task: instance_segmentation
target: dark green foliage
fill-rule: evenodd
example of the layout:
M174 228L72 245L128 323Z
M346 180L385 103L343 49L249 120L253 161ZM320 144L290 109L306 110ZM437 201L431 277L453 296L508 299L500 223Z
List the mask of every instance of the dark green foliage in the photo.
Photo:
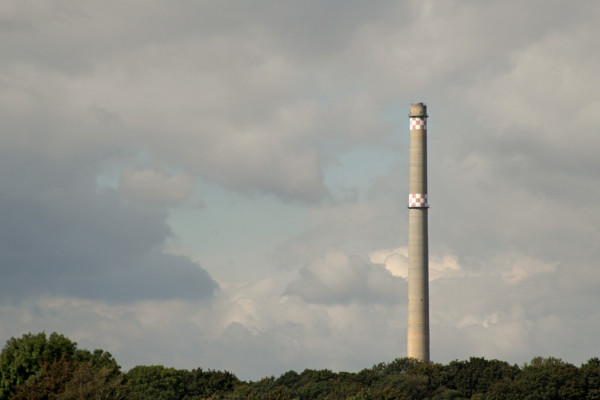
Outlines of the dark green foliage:
M52 333L48 338L44 332L37 334L27 333L21 337L8 340L0 356L0 399L61 399L59 400L94 398L94 393L103 393L103 399L124 399L126 391L121 382L120 368L110 353L100 350L90 351L77 349L77 344L61 334Z
M227 393L231 393L240 381L235 375L227 371L216 371L212 370L204 371L200 368L190 371L182 370L183 377L184 395L181 399L191 400L207 398L211 398L215 396L221 396Z
M88 350L85 349L81 350L77 350L74 355L74 359L81 361L87 361L91 362L92 366L96 368L108 368L116 374L120 373L120 367L116 361L110 353L102 350L101 349L97 349L92 352Z
M127 397L129 390L123 383L123 378L117 369L110 366L103 366L91 361L82 361L72 360L73 370L71 378L67 380L64 386L64 390L58 394L57 400L80 400L84 399L111 400L123 400Z
M180 399L191 400L219 397L231 394L240 382L235 375L227 372L209 370L204 372L201 368L190 371L160 366L137 366L125 374L125 382L130 391L129 400L176 400Z
M68 360L64 357L59 360L44 364L40 374L15 388L12 400L70 400L89 399L122 400L126 397L128 390L122 383L122 377L113 367L94 365L93 360L83 361L74 359Z
M69 360L73 357L76 351L76 344L64 336L53 332L49 337L43 332L35 335L30 333L24 335L20 338L12 338L8 340L0 356L0 400L9 399L17 386L25 383L29 380L34 378L41 373L43 364L60 360L62 358Z
M523 367L517 379L522 382L528 395L526 398L544 400L565 399L580 399L584 398L584 390L583 381L578 369L573 365L556 358L547 358L537 357L532 359L531 363Z
M433 395L432 400L463 400L468 398L462 395L460 391L447 388L448 387L440 387ZM471 397L472 400L475 397Z
M251 391L250 390L249 398L254 398L261 399L265 398L278 386L276 382L274 377L266 377L254 383L250 383L250 387Z
M592 358L586 363L581 366L580 370L584 385L586 394L585 399L588 400L600 400L600 359L597 357Z
M312 370L308 369L299 374L294 371L289 371L285 373L278 379L269 381L272 387L286 388L279 390L283 396L289 395L293 398L302 399L345 399L354 397L361 392L363 397L366 395L365 385L360 380L365 376L359 374L343 372L335 373L329 370ZM266 382L261 382L261 386L264 387Z
M444 372L440 364L422 363L414 359L404 358L395 360L388 364L382 363L373 367L372 370L379 375L378 379L373 381L369 393L373 399L420 399L431 398L436 390L441 387L443 380ZM365 373L364 369L361 373Z
M125 400L195 400L208 399L299 400L383 400L388 399L411 400L510 400L514 399L533 400L575 399L600 400L600 359L592 358L579 368L560 359L537 357L522 367L501 361L474 357L464 361L452 361L447 365L419 362L414 359L400 358L388 363L381 363L354 373L307 369L302 372L289 371L276 378L270 376L254 382L242 382L231 372L197 369L189 371L159 366L138 366L123 374L112 355L102 350L91 351L78 349L75 343L55 332L48 337L43 333L35 335L27 334L18 339L10 338L0 356L0 400L65 400L88 399Z
M180 399L183 395L183 384L184 378L182 372L172 368L166 368L162 366L136 366L125 374L125 384L129 387L131 400L144 400L148 399L165 400L175 400Z
M388 364L383 363L374 368L380 369L384 375L402 374L412 370L420 364L420 362L413 358L398 358Z
M73 376L73 365L63 357L60 360L49 363L47 362L43 363L41 373L37 379L33 379L16 387L13 394L12 399L17 400L56 399L59 393L63 392L66 382Z
M301 377L296 371L291 370L283 374L277 379L275 380L276 384L284 386L289 388L296 387L297 387Z
M470 398L476 393L486 393L491 385L505 378L511 380L515 378L519 372L519 367L515 365L513 366L505 362L496 360L486 360L482 358L471 357L468 361L452 361L447 368L447 374L448 386L458 391L464 398Z
M299 382L300 386L296 388L296 392L300 400L314 399L321 398L325 398L333 389L336 377L336 374L329 370L316 370L306 369L301 373Z
M512 380L505 378L490 386L489 390L487 394L487 398L491 400L502 400L525 399L528 394L527 389L523 381L519 380Z

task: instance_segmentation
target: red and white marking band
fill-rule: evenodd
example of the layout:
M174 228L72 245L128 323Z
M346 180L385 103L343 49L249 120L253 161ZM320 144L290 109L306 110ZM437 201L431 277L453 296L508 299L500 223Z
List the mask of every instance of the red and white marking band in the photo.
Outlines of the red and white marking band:
M425 130L427 129L426 124L426 118L412 117L410 119L410 130Z
M409 194L409 207L429 207L429 205L427 202L427 194Z

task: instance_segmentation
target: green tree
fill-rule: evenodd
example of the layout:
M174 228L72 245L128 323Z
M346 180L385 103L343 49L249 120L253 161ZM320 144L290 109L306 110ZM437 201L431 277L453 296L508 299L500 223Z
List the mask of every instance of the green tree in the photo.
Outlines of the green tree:
M176 370L175 368L166 368L160 364L155 366L137 366L133 368L125 374L125 382L130 391L130 400L177 400L182 398L184 394L184 372Z
M278 386L273 376L269 377L265 377L255 382L250 383L251 392L248 397L249 398L263 399L270 393Z
M190 371L183 371L184 400L192 400L212 397L216 395L222 396L230 394L234 391L235 387L240 383L239 379L233 374L227 371L217 371L211 370L203 371L201 367Z
M73 358L79 361L87 361L91 362L93 367L98 368L106 368L110 369L112 373L117 375L120 374L120 367L116 361L110 353L100 349L97 349L92 352L86 349L78 349L74 354Z
M53 332L49 337L43 332L35 335L30 333L24 335L20 338L12 338L8 340L0 355L0 400L8 400L13 393L16 387L25 383L29 380L34 378L41 373L43 364L60 360L62 358L69 360L73 357L76 351L76 343L62 335Z
M447 373L447 380L445 384L450 388L458 390L463 397L470 398L476 393L486 393L490 386L506 377L512 380L521 371L517 365L512 366L508 363L496 360L486 360L482 358L471 357L468 361L454 361L450 362L446 369Z
M72 363L64 358L50 363L47 362L42 365L42 373L38 375L35 379L31 379L15 388L14 393L11 398L13 400L54 400L58 398L58 394L62 392L67 381L71 379L73 374L73 368Z
M105 366L95 366L93 361L82 361L72 360L73 370L72 377L65 383L63 392L58 395L57 400L122 400L127 397L128 389L123 383L123 376L117 372L114 368Z
M368 388L372 386L377 380L381 378L382 375L372 369L364 369L357 373L355 376L356 381L363 387Z
M463 400L467 399L467 398L463 396L461 392L457 390L446 388L448 387L440 387L433 395L432 400Z
M486 396L486 399L491 400L503 400L526 399L528 395L528 389L525 381L521 379L514 379L504 378L489 386Z
M414 369L420 364L424 364L413 358L404 357L406 358L398 358L391 362L387 364L381 364L379 365L384 375L396 374L400 374L405 373Z
M417 398L422 399L427 397L427 377L419 375L395 374L388 375L379 380L371 389L369 393L372 398L376 400L386 400L397 399L401 400Z
M276 379L276 384L284 386L288 388L296 388L301 378L300 374L293 370L289 370L291 371L286 372Z
M301 400L316 399L320 399L324 398L335 389L337 375L329 369L318 370L306 369L300 374L300 380L301 386L297 388L296 394Z
M580 370L585 387L586 394L585 397L586 400L600 400L600 359L597 357L589 359L586 363L581 366Z
M551 400L578 400L584 398L585 393L583 380L578 368L557 358L550 357L548 358L536 357L527 365L523 367L518 379L524 383L527 389L528 399Z
M122 384L122 377L114 367L100 366L95 366L93 361L80 361L75 359L67 360L63 356L60 360L43 364L41 373L15 388L12 400L115 400L124 399L128 389Z

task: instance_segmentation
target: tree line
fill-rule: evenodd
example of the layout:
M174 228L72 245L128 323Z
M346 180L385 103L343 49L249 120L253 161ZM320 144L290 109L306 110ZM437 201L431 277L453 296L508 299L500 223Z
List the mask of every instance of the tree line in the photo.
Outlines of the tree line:
M61 334L53 333L48 336L42 332L9 339L0 354L0 400L74 400L81 399L114 400L167 400L244 399L288 400L333 399L375 400L392 399L487 399L494 400L513 399L540 400L569 399L600 400L600 359L595 357L578 367L554 357L545 358L537 357L522 366L512 365L503 361L472 357L468 360L451 362L446 365L437 363L424 363L408 358L400 358L388 363L381 363L356 373L306 369L302 372L288 371L277 378L273 376L254 381L242 381L229 371L204 370L200 368L190 370L170 368L159 365L135 367L124 373L111 354L102 350L78 349L76 343Z

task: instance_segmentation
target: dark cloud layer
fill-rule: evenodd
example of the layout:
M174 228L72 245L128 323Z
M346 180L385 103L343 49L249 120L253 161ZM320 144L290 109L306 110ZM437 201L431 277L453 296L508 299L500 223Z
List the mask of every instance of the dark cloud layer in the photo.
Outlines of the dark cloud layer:
M2 223L0 227L0 266L2 277L0 291L3 297L18 298L45 295L63 295L118 302L150 299L191 298L195 299L210 298L218 286L206 271L186 258L161 253L165 240L172 233L166 223L166 209L141 207L126 202L109 188L100 193L95 190L95 181L85 166L31 157L26 154L12 154L2 151L0 165L0 210Z

